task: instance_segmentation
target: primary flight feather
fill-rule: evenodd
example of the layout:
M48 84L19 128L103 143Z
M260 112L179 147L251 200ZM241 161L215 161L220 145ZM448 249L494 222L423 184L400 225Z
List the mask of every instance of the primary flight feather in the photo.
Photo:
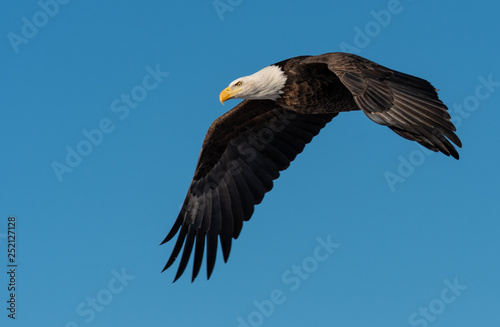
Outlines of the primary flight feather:
M356 55L345 53L328 53L323 55L294 57L269 66L252 75L235 79L220 95L221 103L232 98L245 100L214 121L207 132L192 181L180 212L172 228L162 243L169 242L178 232L178 237L164 271L171 266L184 247L174 282L183 274L194 248L192 280L198 275L206 251L207 279L213 271L219 240L225 262L229 258L232 239L238 237L244 221L249 220L255 207L273 187L273 180L279 178L279 172L286 169L295 158L320 130L338 114L345 111L361 110L374 122L387 126L400 136L417 142L429 149L458 159L459 155L452 143L461 148L461 143L446 107L438 97L436 90L430 83L423 79L395 71Z

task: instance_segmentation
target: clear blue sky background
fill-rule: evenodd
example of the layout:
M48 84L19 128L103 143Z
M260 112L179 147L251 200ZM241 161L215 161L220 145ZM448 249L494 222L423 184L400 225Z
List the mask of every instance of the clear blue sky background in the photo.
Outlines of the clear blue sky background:
M17 320L7 319L8 275L0 273L1 326L236 326L304 326L498 326L500 298L500 248L499 161L500 87L498 2L416 1L256 1L220 0L218 12L211 0L201 1L124 1L120 2L74 1L45 8L53 15L44 14L37 0L1 4L1 77L0 244L1 271L7 271L7 216L17 216ZM359 112L341 114L330 123L281 176L235 242L227 265L219 255L212 279L206 282L205 267L193 285L188 274L172 285L175 270L160 274L174 244L158 246L176 217L192 177L204 134L213 120L238 102L219 105L218 94L230 81L288 57L350 50L384 65L431 81L450 110L464 145L459 160L430 152L374 123ZM53 167L55 161L64 166L69 149L78 150L87 153L58 179ZM89 150L83 130L93 134L99 126L107 132ZM329 239L340 246L327 255L317 239ZM153 79L145 78L150 91L140 88L149 69L165 72ZM121 97L134 91L137 103L127 108ZM293 266L302 267L302 273L292 272Z

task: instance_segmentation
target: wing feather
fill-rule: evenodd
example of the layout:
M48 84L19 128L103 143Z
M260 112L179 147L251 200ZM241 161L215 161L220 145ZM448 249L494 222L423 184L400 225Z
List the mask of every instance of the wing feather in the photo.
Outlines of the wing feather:
M324 63L334 73L353 95L355 103L370 119L379 124L387 126L401 136L410 140L414 140L433 151L440 151L457 159L459 155L452 142L458 147L462 146L461 141L455 133L456 129L450 120L448 109L438 97L436 89L426 80L390 69L353 54L343 53L330 53L305 59L303 63L308 64Z
M183 251L174 281L178 279L184 272L194 248L194 258L192 280L197 277L203 261L203 253L206 252L207 278L211 277L216 261L218 242L220 241L224 261L228 260L233 240L239 236L244 221L249 220L253 213L255 205L262 201L265 194L273 188L273 181L280 176L280 171L285 170L305 146L336 114L326 114L318 115L294 113L280 107L273 101L253 101L243 102L215 121L210 128L204 141L194 177L180 213L164 242L169 241L178 232L178 238L165 269L171 266L184 246Z

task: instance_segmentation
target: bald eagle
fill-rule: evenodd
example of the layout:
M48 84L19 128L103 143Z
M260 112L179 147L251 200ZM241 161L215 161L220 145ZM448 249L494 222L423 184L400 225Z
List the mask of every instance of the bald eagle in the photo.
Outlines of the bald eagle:
M360 110L375 123L387 126L400 136L419 143L429 149L458 159L459 155L452 142L460 148L462 143L455 133L456 129L451 122L447 108L439 98L434 87L426 80L392 70L357 55L345 53L329 53L315 56L299 56L273 64L249 76L238 78L220 93L220 102L232 99L245 99L241 103L215 120L209 128L204 141L193 178L180 212L172 228L162 243L167 242L179 233L171 255L163 271L170 267L184 247L174 282L181 276L186 267L194 247L192 282L198 274L206 247L207 275L209 280L214 267L219 239L225 263L229 256L232 240L238 238L244 221L248 221L253 214L254 206L262 201L265 193L272 189L273 183L320 130L338 114L345 111Z

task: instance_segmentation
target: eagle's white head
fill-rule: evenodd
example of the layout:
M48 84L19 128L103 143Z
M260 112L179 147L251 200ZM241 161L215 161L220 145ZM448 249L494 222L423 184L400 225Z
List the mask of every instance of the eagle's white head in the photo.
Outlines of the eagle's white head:
M229 86L220 93L220 100L222 104L225 100L234 99L263 100L265 99L274 100L279 98L288 76L283 71L279 66L271 65L251 75L239 78L229 84Z

